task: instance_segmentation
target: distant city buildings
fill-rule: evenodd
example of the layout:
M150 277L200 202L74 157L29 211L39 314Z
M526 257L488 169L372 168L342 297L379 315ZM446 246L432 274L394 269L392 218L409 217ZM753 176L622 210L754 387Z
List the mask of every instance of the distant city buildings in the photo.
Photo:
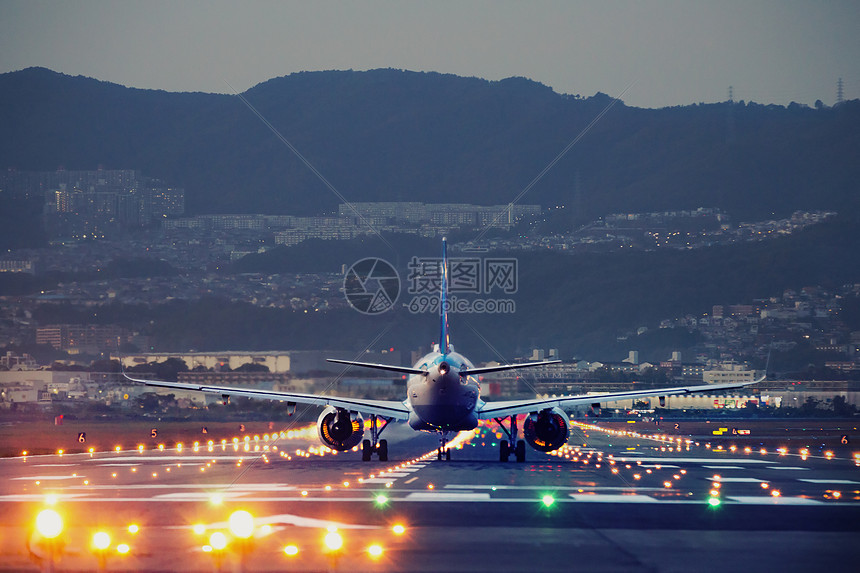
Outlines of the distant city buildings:
M468 243L460 246L465 249L488 248L525 251L532 250L554 250L575 253L590 251L609 252L629 249L651 251L659 249L689 250L742 242L754 242L791 234L806 227L826 221L835 216L836 212L796 212L788 218L747 223L731 224L728 215L719 209L702 207L692 210L639 213L619 213L607 215L571 231L549 235L529 233L527 237L501 238Z
M483 206L464 204L405 202L362 202L363 203L340 204L339 209L339 217L355 218L356 225L362 223L382 227L394 225L405 229L412 228L424 228L426 232L460 227L475 228L494 228L509 229L527 218L537 218L541 213L541 205L505 205Z
M538 217L541 213L541 205L506 205L484 206L465 204L436 204L413 202L365 202L340 205L337 216L305 216L249 214L208 214L185 218L162 220L162 228L168 231L185 229L206 233L241 230L272 234L276 245L292 246L309 239L336 240L347 240L377 232L407 233L430 237L434 237L458 228L473 229L494 228L508 230L522 221Z
M115 352L123 345L129 343L132 335L124 328L112 325L88 325L63 324L59 325L49 325L36 328L36 344L47 344L58 350L62 350L74 354L97 354Z
M36 274L36 264L34 260L30 259L0 258L0 273L17 273Z
M145 177L137 170L95 170L73 171L60 170L51 172L8 172L2 175L2 185L14 195L22 197L44 197L45 228L49 239L67 238L88 240L114 238L127 228L145 227L160 219L181 216L185 211L185 193L183 189L169 186L156 179Z
M9 371L30 370L36 369L38 365L35 359L30 355L26 353L19 355L11 351L7 351L4 356L0 356L0 369L11 370Z

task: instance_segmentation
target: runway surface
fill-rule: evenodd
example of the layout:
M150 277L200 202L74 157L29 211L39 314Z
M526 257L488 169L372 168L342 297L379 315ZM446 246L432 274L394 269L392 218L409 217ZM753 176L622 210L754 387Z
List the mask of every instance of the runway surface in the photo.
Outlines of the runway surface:
M661 441L625 432L579 425L572 429L569 445L552 456L528 449L526 463L498 462L498 430L492 425L464 435L448 462L435 459L436 438L397 425L385 431L391 454L390 462L362 462L358 452L334 454L321 450L314 431L238 437L236 441L190 444L84 454L17 457L0 459L0 570L47 570L52 564L57 571L110 570L181 571L511 571L515 570L600 571L855 571L860 557L860 461L847 451L802 453L802 442L715 451L713 444L671 438ZM64 518L64 530L55 543L33 534L37 512L50 506ZM229 517L237 509L254 515L254 531L246 541L230 532ZM98 530L110 534L110 546L102 552L92 549L92 537ZM324 550L324 537L336 529L344 544L337 552ZM216 532L223 533L228 546L219 551ZM378 546L382 555L371 555L370 546ZM124 555L117 550L122 543L129 547Z

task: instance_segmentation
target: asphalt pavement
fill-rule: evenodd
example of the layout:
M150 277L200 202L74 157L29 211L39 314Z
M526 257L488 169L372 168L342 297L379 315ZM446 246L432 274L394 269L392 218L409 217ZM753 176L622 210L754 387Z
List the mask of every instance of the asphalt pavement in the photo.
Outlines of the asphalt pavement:
M525 463L499 462L499 430L493 425L460 436L448 461L436 460L436 438L397 425L387 429L390 461L362 462L360 452L332 453L315 441L315 431L239 436L227 441L79 454L0 458L0 570L293 571L856 571L860 560L860 463L852 453L804 452L801 442L732 449L674 436L659 441L622 430L576 425L567 446L551 455L528 449ZM36 516L45 509L54 509L64 522L62 532L53 540L35 531ZM108 534L108 547L97 550L92 537L99 532ZM254 518L243 532L240 517L229 518L240 509Z

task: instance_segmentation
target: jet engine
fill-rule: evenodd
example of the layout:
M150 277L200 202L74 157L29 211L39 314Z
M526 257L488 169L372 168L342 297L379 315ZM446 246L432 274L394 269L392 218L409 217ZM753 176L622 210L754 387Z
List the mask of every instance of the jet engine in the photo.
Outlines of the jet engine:
M364 422L361 415L344 409L338 409L332 406L328 406L323 410L318 419L318 435L322 442L333 449L340 451L347 451L360 443L364 433Z
M543 452L548 452L558 449L567 442L569 435L569 417L558 407L530 414L526 417L523 427L524 438L532 448Z

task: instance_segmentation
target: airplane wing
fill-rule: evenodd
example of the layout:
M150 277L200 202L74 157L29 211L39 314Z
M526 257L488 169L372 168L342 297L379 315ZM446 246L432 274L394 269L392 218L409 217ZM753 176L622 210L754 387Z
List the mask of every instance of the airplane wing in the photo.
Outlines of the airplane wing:
M407 374L414 374L427 375L427 371L415 368L406 367L384 364L369 363L336 359L326 359L327 362L349 365L381 370L397 372Z
M152 387L201 392L216 394L223 396L236 396L267 399L306 404L323 407L329 405L368 415L376 415L397 420L404 420L408 419L410 411L403 402L379 400L372 400L310 394L217 386L139 379L124 374L126 379Z
M524 363L518 363L503 365L465 369L460 371L460 376L474 375L478 375L491 372L495 372L522 368L526 368L563 362L560 360L547 360L549 361L544 361Z
M477 411L479 419L490 419L519 414L530 413L549 408L558 407L564 409L580 405L657 396L680 395L736 389L756 384L764 380L765 376L752 382L740 383L711 384L691 386L610 393L564 396L542 399L485 402Z

